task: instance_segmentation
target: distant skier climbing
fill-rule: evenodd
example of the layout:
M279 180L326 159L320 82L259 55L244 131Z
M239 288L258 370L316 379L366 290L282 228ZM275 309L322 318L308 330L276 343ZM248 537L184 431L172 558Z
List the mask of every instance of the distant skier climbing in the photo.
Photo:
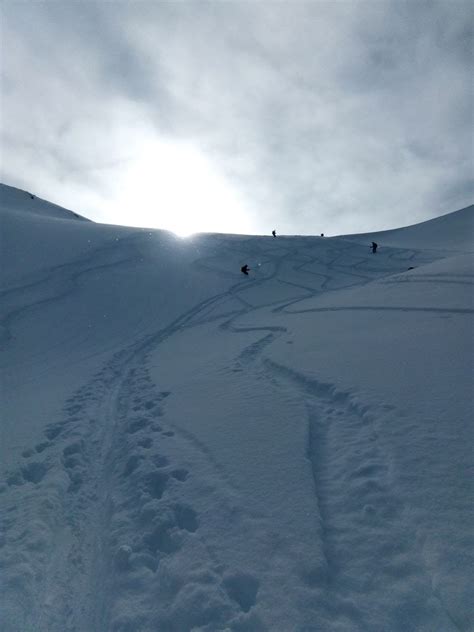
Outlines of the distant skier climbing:
M272 230L272 234L275 239L276 236L276 230Z
M241 272L246 275L248 275L248 271L251 269L249 267L246 263L245 265L241 267Z
M378 245L377 243L373 242L372 243L372 253L376 253Z

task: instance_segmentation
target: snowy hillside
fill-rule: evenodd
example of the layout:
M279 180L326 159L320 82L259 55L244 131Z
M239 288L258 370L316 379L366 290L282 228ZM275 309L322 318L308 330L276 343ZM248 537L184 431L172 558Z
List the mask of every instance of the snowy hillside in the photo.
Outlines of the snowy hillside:
M0 631L7 632L469 632L474 629L472 432L474 206L416 226L384 233L336 238L240 236L201 234L183 240L163 231L98 225L3 184L0 191L2 469L0 487ZM373 238L380 244L376 255L368 247ZM245 262L252 268L247 278L239 270Z

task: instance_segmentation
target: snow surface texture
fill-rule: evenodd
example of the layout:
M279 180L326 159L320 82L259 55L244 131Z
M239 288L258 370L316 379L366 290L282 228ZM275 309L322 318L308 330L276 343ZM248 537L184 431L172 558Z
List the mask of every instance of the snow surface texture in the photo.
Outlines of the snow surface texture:
M409 228L383 234L334 238L198 235L183 241L166 232L97 225L15 189L1 186L2 479L0 485L0 631L5 632L468 632L474 630L472 478L473 276L473 207ZM373 237L380 245L376 255L368 249ZM248 278L239 272L245 262L252 268Z

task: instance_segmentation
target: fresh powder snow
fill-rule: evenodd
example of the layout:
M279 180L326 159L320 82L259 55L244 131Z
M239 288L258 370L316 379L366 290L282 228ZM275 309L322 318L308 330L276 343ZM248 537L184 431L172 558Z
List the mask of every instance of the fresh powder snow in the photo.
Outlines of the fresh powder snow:
M199 234L183 240L165 231L99 225L26 192L1 185L1 353L0 631L14 632L473 632L473 360L474 206L410 227L374 234L335 237L259 236ZM330 232L330 226L315 226L315 233ZM239 272L244 263L251 267L248 277Z

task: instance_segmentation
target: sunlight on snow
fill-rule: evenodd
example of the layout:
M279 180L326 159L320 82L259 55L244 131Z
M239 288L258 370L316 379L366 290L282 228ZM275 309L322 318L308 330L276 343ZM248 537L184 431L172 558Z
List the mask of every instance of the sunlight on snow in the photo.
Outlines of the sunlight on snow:
M138 153L124 175L120 188L119 212L126 222L139 226L167 229L182 237L198 232L235 232L242 233L251 232L252 222L239 193L228 184L215 170L208 159L194 147L185 143L159 142L148 142Z

